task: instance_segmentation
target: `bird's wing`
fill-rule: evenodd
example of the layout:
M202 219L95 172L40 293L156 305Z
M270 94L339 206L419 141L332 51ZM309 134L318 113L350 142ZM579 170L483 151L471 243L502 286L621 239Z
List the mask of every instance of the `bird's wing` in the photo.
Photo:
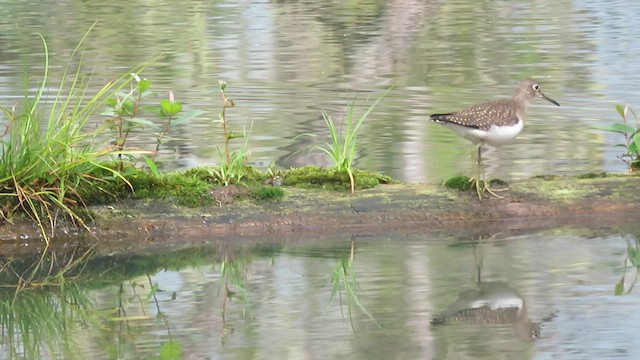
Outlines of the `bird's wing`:
M443 114L435 114L430 116L431 119L440 123L450 123L472 128L487 130L494 124L498 123L500 124L511 125L518 122L517 111L518 108L512 99L500 99L474 105L458 112Z

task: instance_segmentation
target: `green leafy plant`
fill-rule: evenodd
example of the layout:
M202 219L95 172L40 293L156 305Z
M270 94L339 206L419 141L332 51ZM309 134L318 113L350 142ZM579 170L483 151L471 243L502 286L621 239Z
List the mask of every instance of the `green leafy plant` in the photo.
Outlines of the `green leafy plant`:
M597 126L596 128L623 135L626 143L617 144L616 146L625 148L625 153L621 155L621 159L629 165L629 170L634 171L640 169L640 122L636 113L627 105L616 105L616 110L619 114L621 116L622 122L612 124L603 126ZM631 116L634 118L632 122Z
M131 155L147 154L151 153L152 157L144 156L144 160L151 171L159 176L159 172L155 160L161 146L168 140L172 139L169 134L173 127L179 126L204 113L202 110L194 110L183 113L183 104L175 98L173 91L169 91L167 98L161 99L158 106L143 106L143 99L156 94L150 91L152 82L145 78L141 78L138 73L131 73L130 90L117 92L107 101L111 108L101 114L108 116L106 123L110 131L115 134L114 145L118 154L118 158L122 161L122 154L130 135L134 131L141 131L152 130L156 140L156 147L154 152L137 150L129 153L132 160L135 158ZM143 109L148 113L155 113L165 120L161 126L144 117ZM121 161L119 170L122 171L123 165Z
M247 132L246 127L241 134L236 134L230 129L226 115L227 109L235 106L234 101L226 95L225 91L227 86L226 82L221 80L219 83L219 89L222 99L222 109L219 115L218 122L222 125L224 140L224 150L218 149L220 161L220 164L212 170L212 174L216 181L225 186L235 183L239 183L247 174L247 163L249 155L249 140L251 128ZM236 151L231 150L230 141L237 138L245 139L240 149Z
M105 122L110 130L114 132L116 137L113 142L113 144L118 152L118 157L121 159L123 150L131 132L137 127L150 126L148 127L157 128L153 122L138 117L141 107L142 99L150 94L148 90L151 85L151 81L141 78L135 73L131 73L131 80L136 80L130 82L130 91L119 91L106 101L112 108L108 111L101 114L109 116Z
M316 147L316 148L324 152L333 160L334 164L333 169L339 172L346 172L350 178L351 192L355 193L355 182L353 168L353 163L357 155L358 142L357 139L361 126L369 115L381 100L390 92L392 88L390 88L382 95L357 119L355 113L356 108L355 99L349 108L347 114L346 122L344 130L339 129L331 115L323 109L321 110L323 118L329 130L332 141Z

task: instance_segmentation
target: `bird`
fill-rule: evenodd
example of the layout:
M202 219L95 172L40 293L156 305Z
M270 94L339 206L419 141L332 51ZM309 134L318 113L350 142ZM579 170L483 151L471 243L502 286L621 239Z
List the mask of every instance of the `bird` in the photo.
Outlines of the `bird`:
M474 164L474 174L470 181L474 183L478 196L481 200L485 192L501 199L495 192L505 189L495 190L491 189L489 183L486 179L482 159L482 147L486 144L496 147L512 142L523 130L528 107L532 99L540 97L557 106L561 105L543 93L539 82L531 79L526 79L518 82L512 98L487 101L469 107L457 112L430 115L431 120L448 128L458 135L472 142L476 147L473 152Z

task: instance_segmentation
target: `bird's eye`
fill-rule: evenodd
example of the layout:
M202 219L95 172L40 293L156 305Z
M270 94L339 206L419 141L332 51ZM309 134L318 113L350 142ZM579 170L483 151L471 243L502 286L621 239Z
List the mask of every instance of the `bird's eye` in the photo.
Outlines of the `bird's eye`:
M540 87L539 84L535 84L531 87L536 91L539 91Z

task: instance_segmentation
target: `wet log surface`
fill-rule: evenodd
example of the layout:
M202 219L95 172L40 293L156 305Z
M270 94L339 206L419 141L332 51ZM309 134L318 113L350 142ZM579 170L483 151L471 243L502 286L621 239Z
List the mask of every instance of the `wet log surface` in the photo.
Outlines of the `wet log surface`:
M157 245L184 245L215 241L261 241L265 239L308 238L321 238L331 236L358 236L370 234L395 232L414 233L453 233L473 235L506 234L571 225L592 228L611 228L640 222L640 176L622 175L591 178L562 177L536 178L512 183L509 190L500 193L504 199L490 198L480 201L475 193L447 189L441 185L416 184L382 185L372 189L360 190L353 194L286 188L286 196L282 201L259 203L241 201L214 207L194 209L174 206L170 201L159 202L127 201L108 206L95 207L95 222L90 225L98 242L105 246L130 247ZM5 223L0 226L1 253L25 250L40 241L36 227ZM64 234L64 228L53 241L57 243L67 243L81 237L71 234Z

